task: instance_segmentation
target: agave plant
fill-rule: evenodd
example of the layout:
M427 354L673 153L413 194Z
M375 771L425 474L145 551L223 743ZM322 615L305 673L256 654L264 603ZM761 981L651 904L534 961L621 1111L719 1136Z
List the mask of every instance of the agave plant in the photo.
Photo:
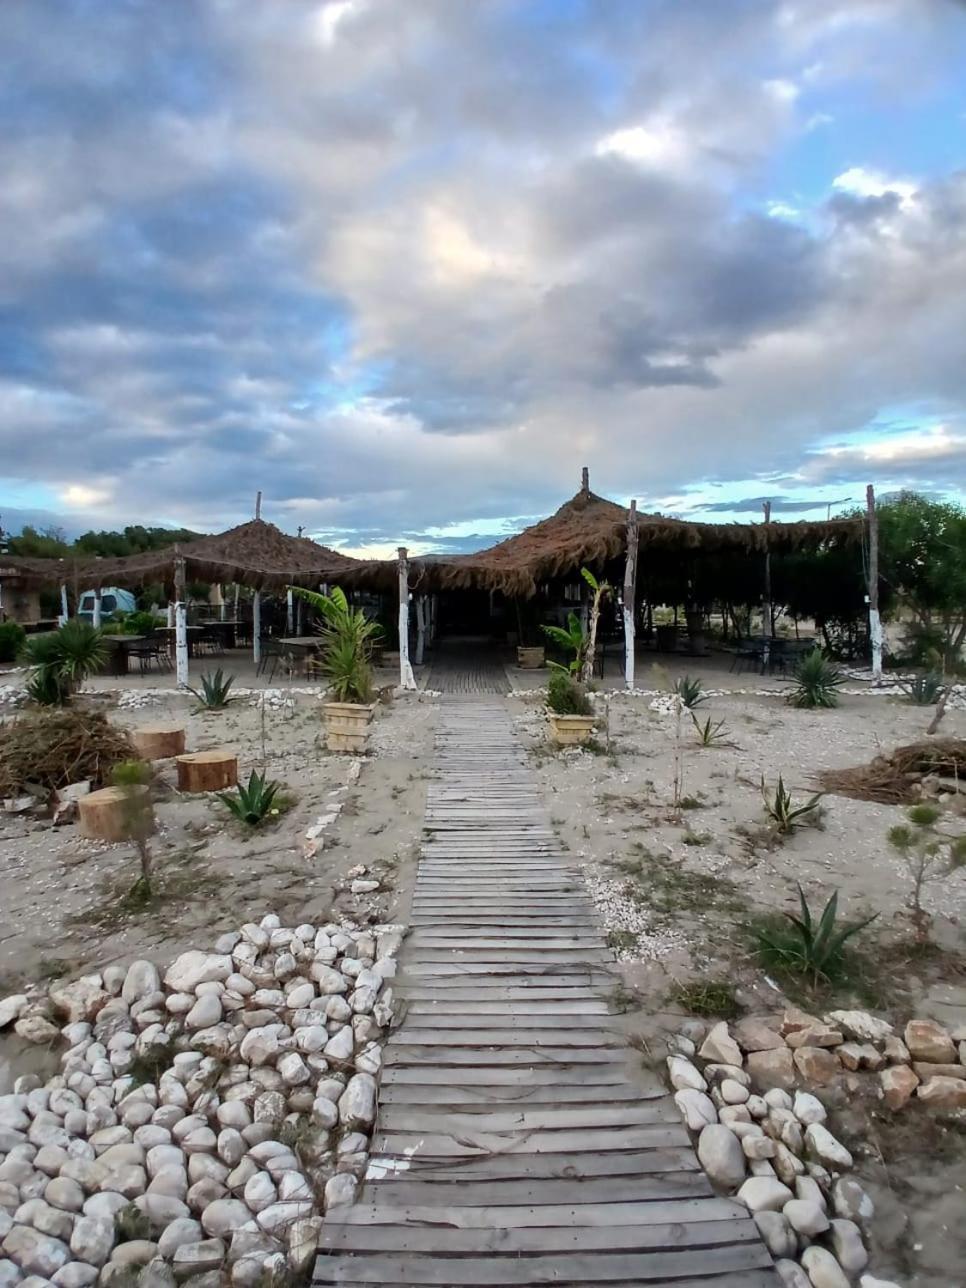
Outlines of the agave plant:
M707 696L703 691L703 685L700 679L685 675L675 680L674 691L679 697L684 708L691 712L698 705L708 700Z
M723 719L715 721L709 716L702 724L692 710L690 714L701 746L706 748L727 743L729 734Z
M927 672L915 676L912 680L903 685L912 703L916 705L934 705L940 697L945 686L941 675L935 672Z
M799 883L800 916L784 913L791 927L785 934L779 930L759 929L756 934L759 954L774 964L794 973L811 977L813 984L834 979L841 972L845 944L873 921L878 914L837 927L838 892L832 894L816 923Z
M373 686L370 659L374 641L383 633L380 624L368 618L363 610L351 607L344 592L336 586L328 595L293 586L292 591L317 610L323 619L320 629L323 640L322 671L334 693L336 701L365 705L373 700Z
M104 664L107 654L101 631L77 619L72 619L54 632L26 637L21 656L31 670L27 683L27 692L34 701L44 705L64 705L89 676L98 671Z
M204 710L219 710L225 708L233 699L228 695L234 681L234 676L225 676L222 669L218 668L213 674L205 674L201 676L201 690L188 686L189 690L198 700Z
M789 698L792 705L801 708L835 708L838 704L838 688L844 683L845 677L840 670L824 656L820 649L814 649L803 657L793 672L795 686Z
M270 781L253 770L250 775L247 786L237 784L235 796L227 792L219 793L219 798L239 821L250 827L257 827L272 811L277 794L281 786L278 782Z
M780 835L787 835L794 831L800 820L808 816L817 809L822 798L822 793L816 794L808 801L798 805L794 804L793 798L784 785L783 778L780 773L774 792L768 793L763 776L761 780L761 790L766 812L774 824L776 832Z

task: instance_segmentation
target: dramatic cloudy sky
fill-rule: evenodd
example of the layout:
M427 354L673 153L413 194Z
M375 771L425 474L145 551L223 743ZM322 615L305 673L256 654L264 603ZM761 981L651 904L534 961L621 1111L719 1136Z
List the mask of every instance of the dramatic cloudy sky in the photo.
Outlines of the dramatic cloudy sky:
M41 0L2 0L0 29L0 516L8 529L26 517L52 515L69 528L155 521L212 529L249 517L259 487L267 517L351 547L467 545L552 508L575 491L586 462L596 490L670 512L754 516L765 496L815 516L861 495L865 482L959 494L966 481L966 6L953 0Z

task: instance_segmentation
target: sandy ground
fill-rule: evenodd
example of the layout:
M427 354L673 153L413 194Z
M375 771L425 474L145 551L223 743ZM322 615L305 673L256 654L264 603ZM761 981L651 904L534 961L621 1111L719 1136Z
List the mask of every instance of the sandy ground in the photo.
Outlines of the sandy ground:
M413 695L379 708L358 783L346 787L350 757L325 751L318 696L280 694L262 710L259 698L239 698L222 712L199 713L193 699L171 693L137 709L117 709L114 696L93 694L82 700L107 709L121 726L173 721L185 723L189 751L228 747L237 753L242 780L255 768L281 783L291 804L272 822L253 831L235 823L217 798L177 796L173 762L160 762L155 798L158 833L152 845L161 893L154 906L136 913L124 910L123 896L138 875L138 862L130 844L107 845L82 839L75 825L52 829L49 821L0 814L0 991L10 991L18 981L97 968L147 954L163 961L186 947L206 945L253 914L301 912L300 920L324 919L329 909L387 921L397 915L395 888L405 890L423 814L425 768L433 710L432 702ZM389 893L358 900L343 891L346 870L362 864L382 878ZM306 831L339 800L343 811L323 832L322 845L314 855L306 854Z

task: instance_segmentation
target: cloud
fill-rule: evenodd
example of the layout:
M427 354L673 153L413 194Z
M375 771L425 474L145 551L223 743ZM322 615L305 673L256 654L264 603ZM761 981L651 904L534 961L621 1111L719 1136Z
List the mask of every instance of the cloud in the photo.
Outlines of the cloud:
M367 543L469 541L480 532L445 536L447 525L545 513L574 491L588 462L596 489L647 503L699 480L746 480L749 495L782 478L850 483L870 473L966 486L957 442L966 396L960 339L966 314L966 177L906 158L885 165L882 146L830 161L819 203L771 180L821 122L823 147L880 110L923 110L913 81L928 66L938 126L957 71L957 17L907 0L782 2L572 5L513 0L476 5L437 0L344 0L139 6L12 0L0 7L0 36L8 53L0 201L0 452L4 474L97 509L103 523L156 519L212 530L248 517L258 487L270 517ZM952 427L941 455L871 456L846 437L899 404ZM852 444L837 454L815 448L833 440Z

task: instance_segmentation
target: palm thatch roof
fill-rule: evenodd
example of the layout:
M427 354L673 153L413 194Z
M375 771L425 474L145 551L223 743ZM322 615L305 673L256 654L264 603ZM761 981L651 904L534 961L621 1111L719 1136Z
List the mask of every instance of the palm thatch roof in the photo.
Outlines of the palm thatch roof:
M628 510L584 487L553 515L487 549L465 556L444 557L427 566L428 580L443 589L470 588L495 589L512 596L531 597L541 582L578 573L581 566L600 567L626 550ZM831 539L857 540L862 534L862 520L844 519L816 522L741 524L698 523L654 514L639 514L638 519L638 547L641 560L652 554L708 553L729 550L748 552L784 551L817 546Z
M334 581L358 561L305 538L291 536L259 517L221 533L127 556L110 558L83 556L53 559L3 557L5 575L21 577L27 584L52 586L67 582L83 588L102 586L134 587L153 582L173 582L178 560L184 561L186 579L209 582L238 582L255 589L283 589L290 584L314 585L322 581Z

